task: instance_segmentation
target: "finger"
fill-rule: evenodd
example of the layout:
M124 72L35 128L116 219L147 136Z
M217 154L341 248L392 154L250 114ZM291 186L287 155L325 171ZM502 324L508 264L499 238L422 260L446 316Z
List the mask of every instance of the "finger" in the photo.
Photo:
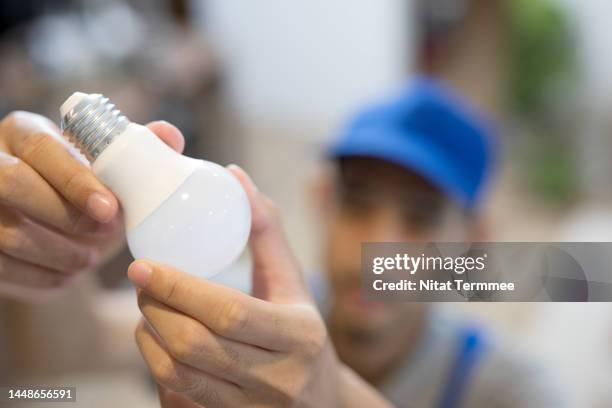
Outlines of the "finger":
M49 269L16 259L8 255L0 253L0 282L33 288L56 288L61 286L69 280L69 277Z
M73 273L91 266L95 264L99 256L96 249L82 244L32 221L9 209L0 208L0 251L15 258L58 271L69 273Z
M34 288L0 281L0 298L10 299L29 304L37 305L44 304L57 298L63 294L69 282L56 287L46 288Z
M242 185L246 192L251 206L252 218L252 227L249 242L253 263L253 291L255 296L279 303L288 303L307 300L308 296L300 269L289 246L282 227L278 210L274 203L257 189L248 175L238 165L231 165L227 167Z
M158 301L172 308L180 311L194 318L221 336L241 342L272 350L288 350L300 340L300 332L306 328L300 326L300 308L293 305L277 305L247 295L237 290L197 278L170 267L147 261L140 260L132 263L128 270L128 276L132 282Z
M102 229L103 224L99 223L74 207L69 203L33 169L19 158L0 152L0 203L20 211L32 218L71 234L79 234L94 233Z
M171 124L165 121L154 121L147 124L146 126L157 135L160 139L174 150L179 153L183 152L185 145L185 140L181 132L178 128Z
M201 408L202 406L175 392L158 385L158 392L160 403L161 408Z
M50 121L42 116L25 112L10 115L2 123L2 129L6 134L6 138L9 150L35 170L69 202L77 208L99 222L107 222L111 220L117 215L118 205L116 198L94 175L89 168L71 154L67 147L67 143L61 136L58 128Z
M157 301L143 291L139 291L138 300L139 307L147 321L161 339L167 351L175 358L184 363L200 370L241 385L253 384L256 376L255 368L270 365L285 354L267 351L260 348L237 342L218 336L198 321Z
M176 360L166 351L145 324L141 322L137 328L135 336L138 347L156 382L166 388L184 395L195 402L209 406L242 406L246 402L240 388L234 384L199 371Z

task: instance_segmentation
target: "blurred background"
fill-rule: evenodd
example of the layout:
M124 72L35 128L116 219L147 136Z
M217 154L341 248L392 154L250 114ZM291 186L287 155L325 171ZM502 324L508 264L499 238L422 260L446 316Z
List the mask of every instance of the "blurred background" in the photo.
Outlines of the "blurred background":
M612 37L612 4L606 0L340 0L289 2L278 0L125 1L113 0L25 0L0 2L0 117L17 108L42 113L59 122L58 106L75 90L104 93L134 122L164 119L176 124L187 136L187 154L224 164L238 163L252 175L258 186L279 204L293 248L308 274L321 270L319 230L308 193L309 181L320 166L324 147L357 108L421 73L441 78L495 120L504 152L497 172L490 184L484 210L495 241L612 241L612 58L607 41ZM52 306L26 306L8 301L0 302L0 383L74 384L79 388L79 403L88 406L155 406L154 390L131 336L139 315L132 291L124 276L130 257L125 253ZM463 312L492 325L503 339L533 352L563 378L575 407L612 407L612 304L529 303L462 305ZM218 279L248 289L248 263L246 259Z

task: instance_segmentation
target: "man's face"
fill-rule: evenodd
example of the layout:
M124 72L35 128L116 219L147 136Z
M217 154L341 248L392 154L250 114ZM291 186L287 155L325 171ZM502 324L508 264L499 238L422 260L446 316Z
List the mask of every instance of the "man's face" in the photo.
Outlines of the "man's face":
M343 345L358 353L362 347L385 346L395 338L400 340L406 336L400 335L421 322L425 306L418 304L365 302L361 297L361 243L369 241L389 242L398 241L458 241L471 239L471 229L466 214L453 205L444 195L421 177L397 165L371 158L349 158L341 163L325 216L326 240L325 259L332 291L332 312L330 318L334 320L334 330L342 337Z

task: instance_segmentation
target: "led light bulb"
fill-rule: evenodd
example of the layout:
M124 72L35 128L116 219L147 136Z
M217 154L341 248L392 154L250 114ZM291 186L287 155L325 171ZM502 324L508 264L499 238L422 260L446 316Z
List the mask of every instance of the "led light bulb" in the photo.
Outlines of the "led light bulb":
M92 172L115 193L123 208L128 245L134 258L146 258L172 266L201 277L208 278L224 269L237 259L245 247L250 230L251 218L250 208L246 194L239 182L227 169L214 163L182 156L171 149L146 127L131 122L124 116L102 95L76 92L68 98L60 108L62 132L90 160Z

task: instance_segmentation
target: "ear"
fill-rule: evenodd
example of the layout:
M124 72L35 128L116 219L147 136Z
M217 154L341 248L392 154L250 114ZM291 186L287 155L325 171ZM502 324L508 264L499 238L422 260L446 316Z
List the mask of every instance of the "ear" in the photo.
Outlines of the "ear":
M334 174L335 170L330 163L320 163L317 167L313 169L307 179L306 187L309 206L313 208L319 215L323 215L328 212L332 203L335 192Z

